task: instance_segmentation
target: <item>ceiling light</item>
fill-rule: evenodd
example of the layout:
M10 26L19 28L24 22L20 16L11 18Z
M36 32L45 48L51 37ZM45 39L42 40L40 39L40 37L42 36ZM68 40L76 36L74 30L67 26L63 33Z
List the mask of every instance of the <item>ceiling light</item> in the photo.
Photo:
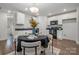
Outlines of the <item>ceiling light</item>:
M29 8L25 8L25 11L29 10L27 9Z
M11 10L8 10L8 13L11 13Z
M32 13L35 13L39 12L39 9L36 7L31 7L30 10Z
M62 10L65 11L67 11L67 9Z

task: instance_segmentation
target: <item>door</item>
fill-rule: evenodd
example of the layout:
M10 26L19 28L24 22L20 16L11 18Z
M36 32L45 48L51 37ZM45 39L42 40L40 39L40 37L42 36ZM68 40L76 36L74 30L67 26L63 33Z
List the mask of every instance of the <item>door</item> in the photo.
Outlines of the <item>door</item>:
M65 19L61 22L63 22L63 38L65 39L74 40L75 42L76 38L76 33L77 29L76 31L77 28L76 23L77 25L76 20L76 18L71 18L73 19Z

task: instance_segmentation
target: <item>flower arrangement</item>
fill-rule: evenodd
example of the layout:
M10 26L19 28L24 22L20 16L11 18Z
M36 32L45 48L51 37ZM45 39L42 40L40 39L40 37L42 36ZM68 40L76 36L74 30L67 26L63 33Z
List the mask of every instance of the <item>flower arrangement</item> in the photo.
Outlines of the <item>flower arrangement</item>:
M32 18L30 21L31 26L34 28L39 24Z
M35 27L39 24L32 18L31 17L30 23L33 29L32 30L32 34L34 34L35 36L36 31Z

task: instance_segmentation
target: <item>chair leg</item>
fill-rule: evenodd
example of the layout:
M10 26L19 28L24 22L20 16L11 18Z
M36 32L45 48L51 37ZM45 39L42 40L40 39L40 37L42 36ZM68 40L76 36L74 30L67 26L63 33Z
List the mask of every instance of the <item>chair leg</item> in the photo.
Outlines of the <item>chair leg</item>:
M23 47L23 55L25 55L25 47Z
M52 40L52 55L53 53L53 38Z
M16 54L16 41L14 42L15 46L14 44L15 48L15 56Z
M37 47L35 47L35 55L37 55Z
M44 48L44 55L46 55L45 50Z

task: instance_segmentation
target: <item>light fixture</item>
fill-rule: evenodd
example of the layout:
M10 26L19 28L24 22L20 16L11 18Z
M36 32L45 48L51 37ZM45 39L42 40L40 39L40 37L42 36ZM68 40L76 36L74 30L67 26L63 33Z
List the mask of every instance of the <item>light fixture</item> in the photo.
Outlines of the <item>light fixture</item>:
M30 10L32 13L38 13L39 11L40 10L36 7L31 7Z
M67 9L63 9L63 11L67 11Z
M8 10L8 13L11 13L11 10Z
M29 8L25 8L25 11L29 10L27 9Z

